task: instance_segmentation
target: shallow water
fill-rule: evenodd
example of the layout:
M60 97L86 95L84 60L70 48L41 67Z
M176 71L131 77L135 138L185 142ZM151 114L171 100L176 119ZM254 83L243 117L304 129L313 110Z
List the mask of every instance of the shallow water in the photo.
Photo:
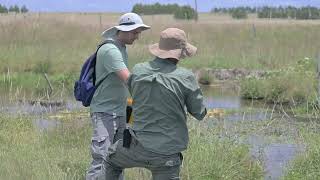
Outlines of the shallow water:
M302 145L293 144L277 143L268 143L266 139L266 137L255 135L250 135L247 140L247 144L251 145L251 153L254 158L258 159L263 161L265 170L265 179L268 180L277 180L281 178L284 174L284 172L286 168L292 159L294 159L299 153L303 153L305 151L305 147Z
M46 119L34 119L33 122L34 125L38 130L42 132L44 131L48 131L57 127L61 124L61 122L57 120L49 119L50 120Z
M17 114L39 115L41 115L50 113L54 113L58 112L62 110L66 110L71 111L81 109L84 107L80 103L70 99L64 102L63 105L58 105L60 106L54 105L44 106L39 103L35 103L33 104L26 102L2 102L0 106L0 113L5 113L14 115Z
M231 129L235 127L234 123L239 122L261 121L273 119L272 118L278 114L272 112L272 107L257 101L246 101L241 99L238 92L234 88L218 87L207 88L209 87L203 88L205 98L205 103L208 109L237 110L250 107L251 111L247 112L236 111L235 113L229 113L216 118L221 120L225 129ZM302 145L281 143L271 143L267 141L268 137L253 134L248 136L248 138L241 142L250 145L250 152L253 158L259 159L263 162L265 171L264 179L269 180L278 180L283 176L288 165L298 154L304 152L306 148ZM233 134L232 137L235 141L239 141L240 134ZM217 124L213 121L209 121L208 124L212 128ZM222 138L227 136L225 134L221 134Z

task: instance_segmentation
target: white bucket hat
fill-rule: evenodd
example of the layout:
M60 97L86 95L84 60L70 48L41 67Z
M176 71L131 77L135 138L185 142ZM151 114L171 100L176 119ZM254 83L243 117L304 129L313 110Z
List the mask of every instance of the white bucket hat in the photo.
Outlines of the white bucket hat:
M141 29L146 30L150 28L150 26L144 24L141 17L138 14L134 13L126 13L120 17L119 22L117 26L114 26L106 30L102 33L102 36L106 38L114 36L118 30L123 31L131 31L138 28L143 28Z

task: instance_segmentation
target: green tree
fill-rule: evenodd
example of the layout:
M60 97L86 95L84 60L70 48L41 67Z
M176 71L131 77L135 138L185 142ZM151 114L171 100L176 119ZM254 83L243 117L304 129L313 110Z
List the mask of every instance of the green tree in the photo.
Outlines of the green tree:
M232 10L231 15L233 18L238 19L246 19L248 17L247 12L245 8L236 8Z
M27 13L28 11L27 7L24 5L22 6L20 11L22 12L20 13Z
M185 19L189 20L197 18L196 17L196 13L194 9L189 6L184 6L180 7L174 14L174 17L177 19Z
M0 3L0 13L8 13L8 10L6 6L5 5L1 5Z
M20 12L20 8L16 5L12 6L9 7L9 12L21 13Z

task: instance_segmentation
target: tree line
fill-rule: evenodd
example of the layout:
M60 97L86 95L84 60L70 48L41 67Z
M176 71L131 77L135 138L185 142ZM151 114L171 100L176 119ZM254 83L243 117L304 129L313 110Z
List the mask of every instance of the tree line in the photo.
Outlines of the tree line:
M320 19L320 9L315 7L308 6L299 8L291 6L283 7L271 7L267 6L261 7L251 7L247 6L245 7L223 8L213 8L210 13L226 13L230 14L233 18L240 19L247 18L249 13L256 13L258 18L272 18L295 19ZM174 17L178 19L198 19L198 14L192 7L188 6L180 6L177 4L164 4L157 3L153 4L134 4L132 11L138 14L150 15L159 14L174 14Z
M287 18L294 19L320 19L320 9L315 7L308 6L299 8L291 6L285 7L270 7L266 6L264 7L259 7L255 8L251 7L247 7L225 8L214 8L210 11L213 13L227 13L231 14L233 18L247 18L247 14L250 13L257 13L258 18L278 18L289 19Z
M135 4L132 9L132 12L142 15L142 14L145 15L164 14L173 14L175 18L180 19L197 19L197 13L192 7L185 5L187 6L180 6L177 4L165 4L163 5L159 3L154 3L156 4L145 4L147 5L141 4Z
M21 8L17 5L13 5L8 7L8 9L5 5L1 5L0 3L0 13L7 13L11 12L18 13L27 13L29 11L25 5L21 6Z

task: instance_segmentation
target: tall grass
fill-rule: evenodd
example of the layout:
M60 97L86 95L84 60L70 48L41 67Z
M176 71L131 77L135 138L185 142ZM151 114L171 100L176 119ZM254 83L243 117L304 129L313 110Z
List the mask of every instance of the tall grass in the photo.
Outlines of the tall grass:
M139 62L151 60L152 56L148 51L147 45L158 42L160 32L168 27L177 27L186 31L189 41L198 47L198 55L182 61L180 65L193 69L206 68L241 68L254 69L277 70L293 65L298 61L306 57L313 58L316 54L320 45L320 21L268 20L251 17L246 20L233 20L227 16L208 14L200 14L198 22L181 20L175 20L171 15L143 16L145 23L151 25L151 29L142 33L140 39L132 46L128 46L129 56L129 68ZM7 73L9 68L11 73L20 73L22 78L25 72L40 73L35 79L41 79L42 72L49 73L49 77L61 77L61 74L68 74L68 77L73 77L72 82L78 76L82 63L95 49L96 45L102 40L100 35L103 30L115 24L120 14L56 13L31 13L22 15L5 15L0 18L0 72ZM66 89L72 90L73 83L65 84ZM18 84L15 88L25 89L26 82L22 85ZM29 86L35 84L30 82Z
M301 127L301 135L306 143L307 149L306 153L301 155L295 159L295 160L292 166L288 169L288 173L287 174L283 179L288 180L298 180L303 179L310 180L319 179L320 175L320 141L319 128L319 124L315 123L311 123L307 126Z
M266 69L275 69L287 66L305 57L314 57L318 50L320 39L319 31L320 27L320 21L288 21L251 19L245 20L229 20L216 15L200 14L198 22L175 20L170 16L143 16L146 23L151 25L152 29L142 33L141 37L129 50L130 68L135 63L148 60L152 57L147 49L147 45L158 42L159 33L167 27L177 27L186 30L190 42L198 47L198 55L186 61L182 61L182 65L192 68L208 67L213 68L227 68L238 67ZM0 38L1 70L5 72L8 67L14 71L33 71L37 63L48 61L52 64L51 73L72 72L77 73L81 64L88 55L94 51L95 47L101 39L100 34L104 29L116 24L119 14L28 14L27 16L14 18L9 15L0 20ZM99 20L101 15L101 25Z

